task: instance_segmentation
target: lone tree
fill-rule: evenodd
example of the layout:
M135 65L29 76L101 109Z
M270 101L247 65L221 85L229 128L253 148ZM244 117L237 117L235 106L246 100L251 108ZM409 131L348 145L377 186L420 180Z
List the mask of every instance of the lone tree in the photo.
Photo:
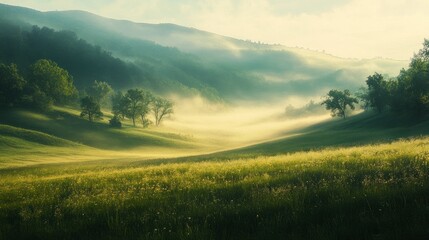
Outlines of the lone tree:
M76 95L77 91L73 84L73 79L71 75L64 69L60 67L54 62L46 59L42 59L35 62L31 67L30 73L30 77L31 83L35 85L42 91L51 99L53 103L64 103L72 97Z
M81 99L81 107L82 111L80 115L81 117L85 117L87 116L90 122L93 122L94 119L102 119L100 118L104 115L103 114L100 110L100 106L92 97L88 96Z
M153 104L153 109L155 120L156 127L157 125L158 127L164 117L168 115L173 113L173 103L170 101L169 100L157 97L157 98L154 99Z
M346 118L346 114L347 106L348 106L353 110L355 109L354 104L359 102L356 98L352 97L350 91L346 89L346 90L342 91L338 90L330 90L325 99L321 104L325 106L327 110L331 110L331 115L334 116L342 117L344 119Z

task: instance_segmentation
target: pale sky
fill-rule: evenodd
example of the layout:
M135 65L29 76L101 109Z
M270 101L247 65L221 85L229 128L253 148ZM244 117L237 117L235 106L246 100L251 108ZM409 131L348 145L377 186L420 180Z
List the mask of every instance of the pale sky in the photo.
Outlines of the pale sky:
M84 10L107 17L150 23L173 23L246 40L260 41L266 43L277 43L291 47L297 46L326 52L340 57L359 58L383 57L404 60L409 60L416 51L421 48L424 38L429 38L429 0L125 0L0 0L3 3L28 7L43 11L56 10Z

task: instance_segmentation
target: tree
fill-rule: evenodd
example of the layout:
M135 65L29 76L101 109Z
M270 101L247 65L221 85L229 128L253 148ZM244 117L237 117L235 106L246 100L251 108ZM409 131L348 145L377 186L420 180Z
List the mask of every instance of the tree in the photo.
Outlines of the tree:
M146 117L151 110L150 105L152 101L153 97L151 93L147 91L140 89L129 89L125 94L125 95L119 92L112 96L112 112L121 119L126 117L131 119L135 127L136 125L136 119L140 116L142 123L143 127L149 126L151 122Z
M332 116L336 116L344 118L346 118L346 114L347 106L348 106L353 110L355 109L354 104L359 102L356 98L352 97L350 91L346 89L346 90L342 91L336 90L330 90L325 99L321 104L325 106L327 110L331 110L331 114Z
M164 117L168 115L173 113L173 103L170 101L169 100L158 97L156 98L154 98L153 103L153 109L152 107L154 114L156 127L157 125L158 127Z
M24 97L29 97L26 99L24 99L25 105L29 106L29 107L44 111L49 109L50 107L53 103L52 98L48 97L44 91L41 91L39 87L34 85L30 85L28 88L29 95L25 95Z
M147 120L147 116L151 109L150 110L150 105L153 101L154 97L153 96L150 92L146 91L143 91L142 97L143 96L139 111L139 114L141 118L142 124L143 127L145 128L149 126L152 122L148 119Z
M35 62L30 68L30 78L31 82L35 85L42 91L50 98L52 99L53 103L63 103L70 99L71 97L76 96L77 91L73 84L73 79L71 75L64 69L60 67L54 62L46 59L42 59Z
M365 110L368 110L370 107L369 96L369 92L367 88L362 86L362 87L359 88L355 93L356 98L358 99L360 103L360 107Z
M407 82L408 87L404 89L407 92L409 105L408 107L414 114L419 115L423 115L428 112L429 108L429 40L425 39L422 49L412 59L409 67L406 71L405 82Z
M113 92L113 90L111 86L107 83L102 81L99 81L95 80L92 86L86 89L86 93L90 96L93 97L96 102L102 106L109 94Z
M139 116L142 110L142 103L144 99L143 92L142 90L138 89L129 89L125 95L125 98L128 99L128 106L126 114L126 116L132 119L133 125L134 126L136 126L135 121L136 117Z
M122 92L118 91L111 97L112 105L112 113L120 119L124 119L128 114L129 103L129 99L127 97L126 99L124 95Z
M81 99L81 107L82 111L80 115L81 117L85 117L87 116L90 122L93 122L94 119L100 119L103 115L103 114L100 110L100 106L92 97L88 96Z
M387 106L389 101L389 97L388 84L387 82L381 74L377 73L374 74L369 76L368 77L366 81L368 88L368 102L369 106L377 110L377 112L381 113Z
M19 73L18 68L16 64L4 65L6 64L0 64L0 105L9 106L14 106L18 104L22 99L23 92L26 82L23 77Z

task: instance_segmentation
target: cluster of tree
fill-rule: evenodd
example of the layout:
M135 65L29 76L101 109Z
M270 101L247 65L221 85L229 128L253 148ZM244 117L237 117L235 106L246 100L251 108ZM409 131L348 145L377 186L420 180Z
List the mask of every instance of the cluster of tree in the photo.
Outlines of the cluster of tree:
M20 72L16 64L0 64L0 107L4 108L17 107L27 107L40 110L45 110L50 108L54 104L69 104L77 101L79 93L73 83L73 78L68 72L53 61L45 59L40 59L30 66L25 78ZM95 80L92 85L81 92L80 106L82 111L80 116L87 118L91 122L102 117L101 108L109 105L108 98L111 97L111 105L114 116L110 122L113 127L121 127L121 120L125 118L130 118L135 126L137 118L141 118L142 124L145 127L149 126L152 122L147 118L149 113L153 112L156 127L160 124L164 117L173 113L173 104L169 100L154 96L150 92L139 89L130 89L124 94L118 92L112 96L113 89L108 83Z
M77 97L77 90L73 84L73 78L66 70L58 66L55 62L44 59L40 59L30 66L26 78L20 73L16 64L4 65L6 64L0 64L0 107L30 107L40 109L47 109L53 104L63 104Z
M143 128L148 126L153 123L148 118L148 114L152 111L155 121L155 125L158 126L165 117L173 113L173 103L166 99L152 95L150 92L139 89L130 89L124 94L121 92L117 92L112 98L112 110L115 119L114 123L121 119L128 118L132 120L134 126L136 126L136 120L140 118Z
M76 79L75 83L77 87L82 88L88 87L89 83L97 78L102 79L116 88L124 88L133 85L137 80L139 81L145 76L138 67L114 57L108 52L81 39L79 39L75 33L70 31L58 31L45 27L41 28L37 26L24 26L9 22L0 19L0 62L12 62L16 63L20 66L27 66L39 59L49 59L54 61L69 71Z
M422 49L412 58L408 68L406 69L402 69L397 77L393 78L377 73L369 76L366 81L367 87L364 91L359 94L359 97L363 103L364 107L368 109L373 109L380 113L384 111L392 111L398 113L402 113L416 117L420 117L429 114L429 40L425 39Z
M406 114L410 116L419 117L426 116L429 112L429 40L425 39L423 46L418 53L414 55L407 69L402 69L397 77L393 78L378 73L368 76L366 82L367 86L357 93L355 98L348 89L343 91L335 90L330 90L322 104L326 106L326 109L331 110L333 116L337 116L345 118L348 107L354 109L354 104L358 103L358 98L362 103L363 109L372 109L379 113L386 111L391 111Z

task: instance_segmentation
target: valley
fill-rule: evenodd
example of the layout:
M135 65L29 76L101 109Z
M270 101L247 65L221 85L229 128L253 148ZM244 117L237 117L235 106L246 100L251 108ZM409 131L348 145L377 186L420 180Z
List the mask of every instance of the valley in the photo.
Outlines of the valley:
M365 59L338 57L324 51L234 38L190 27L169 23L148 23L119 20L79 10L39 10L0 3L0 239L307 239L429 239L429 40L425 39L422 48L413 53L408 61L380 57ZM377 33L369 31L346 46L351 49ZM406 48L385 43L388 49ZM331 11L317 16L323 17L338 11ZM181 10L191 8L189 2ZM309 17L305 14L294 17Z

